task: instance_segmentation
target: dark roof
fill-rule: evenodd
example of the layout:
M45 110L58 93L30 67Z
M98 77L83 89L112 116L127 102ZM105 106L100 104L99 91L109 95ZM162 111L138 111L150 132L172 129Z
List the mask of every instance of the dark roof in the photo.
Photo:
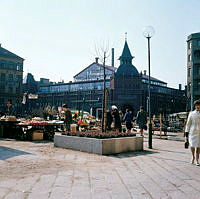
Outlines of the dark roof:
M137 76L139 75L138 71L134 65L132 63L133 56L131 54L130 50L128 46L127 41L125 41L125 42L122 54L119 59L120 59L120 65L115 73L115 76L124 76L122 75L129 76Z
M93 62L93 63L89 65L89 66L85 68L77 74L74 76L74 78L84 71L86 70L91 66L95 64L98 66L103 67L103 65L95 62ZM117 68L115 67L110 66L106 65L105 64L105 68L114 72Z
M135 66L134 66L131 64L121 64L118 68L116 72L115 71L115 76L124 76L122 75L129 76L137 76L139 75L138 71Z
M200 37L200 32L196 33L193 33L188 36L187 41L190 41L192 39L199 39Z
M0 46L0 56L4 56L7 57L20 59L24 60L24 59L13 53L4 48L1 47L1 43Z
M151 78L152 81L156 81L162 83L167 84L167 83L156 78L152 77ZM142 74L142 78L144 79L148 79L149 76L144 74Z
M23 81L23 84L36 84L37 83L34 78L32 74L31 73L27 73L28 74L24 77Z
M127 41L125 41L125 42L122 54L119 59L124 58L133 58L133 56L132 56L128 46Z

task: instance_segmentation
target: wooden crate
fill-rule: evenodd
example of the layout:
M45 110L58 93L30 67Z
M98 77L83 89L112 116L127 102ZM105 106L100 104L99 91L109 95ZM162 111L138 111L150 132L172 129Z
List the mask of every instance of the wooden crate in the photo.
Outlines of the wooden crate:
M32 140L43 140L43 131L41 130L35 130L32 134Z

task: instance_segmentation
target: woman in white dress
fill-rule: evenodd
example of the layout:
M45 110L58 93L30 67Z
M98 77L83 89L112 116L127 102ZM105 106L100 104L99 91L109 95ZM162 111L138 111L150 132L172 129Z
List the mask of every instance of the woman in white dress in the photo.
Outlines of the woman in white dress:
M192 158L191 162L193 165L196 158L196 165L198 166L200 165L199 163L200 145L200 100L196 100L194 103L195 110L190 112L188 117L185 130L185 134L188 140L188 134L189 136L189 143L191 150L192 154Z

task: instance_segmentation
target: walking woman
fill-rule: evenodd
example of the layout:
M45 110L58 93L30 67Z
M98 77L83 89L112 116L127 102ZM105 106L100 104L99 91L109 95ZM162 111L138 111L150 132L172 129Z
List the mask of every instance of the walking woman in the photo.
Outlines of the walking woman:
M137 117L136 122L139 126L141 136L143 136L143 130L145 129L146 131L147 127L146 125L147 123L147 115L145 111L144 112L144 107L142 106L141 105L140 110L137 114Z
M196 165L198 166L200 165L199 163L200 145L200 100L196 100L194 103L195 110L190 112L188 117L185 130L185 135L188 143L189 140L189 144L189 145L191 149L192 155L191 163L194 164L196 158ZM189 139L188 138L189 136Z
M112 107L112 115L114 119L114 126L115 130L117 130L119 132L123 131L122 130L121 122L119 112L116 106L114 104Z
M132 124L132 114L131 114L129 109L126 109L126 113L125 113L123 121L124 120L125 121L125 125L126 125L127 132L130 132L132 127L133 127Z

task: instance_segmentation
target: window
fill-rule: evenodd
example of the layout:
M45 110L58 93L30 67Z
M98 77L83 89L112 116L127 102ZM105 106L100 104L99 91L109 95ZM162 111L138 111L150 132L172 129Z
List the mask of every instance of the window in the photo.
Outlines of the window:
M22 75L17 75L16 77L17 81L21 81L22 79Z
M191 60L191 55L188 55L188 62L192 61Z
M190 93L191 87L191 83L189 83L188 86L188 90Z
M1 73L0 79L1 81L5 81L6 79L6 74L5 73Z
M200 40L197 40L197 46L200 47Z
M191 68L188 68L188 77L192 76L191 75Z
M1 69L4 69L5 67L5 63L1 63L0 66Z
M200 50L195 50L194 52L194 56L196 59L200 59Z
M192 45L192 42L188 42L188 49L191 49Z
M8 79L9 81L13 81L13 74L9 74Z
M13 93L13 87L8 86L10 87L8 87L8 92L11 93Z
M5 85L1 84L0 85L0 92L4 93L5 91Z

